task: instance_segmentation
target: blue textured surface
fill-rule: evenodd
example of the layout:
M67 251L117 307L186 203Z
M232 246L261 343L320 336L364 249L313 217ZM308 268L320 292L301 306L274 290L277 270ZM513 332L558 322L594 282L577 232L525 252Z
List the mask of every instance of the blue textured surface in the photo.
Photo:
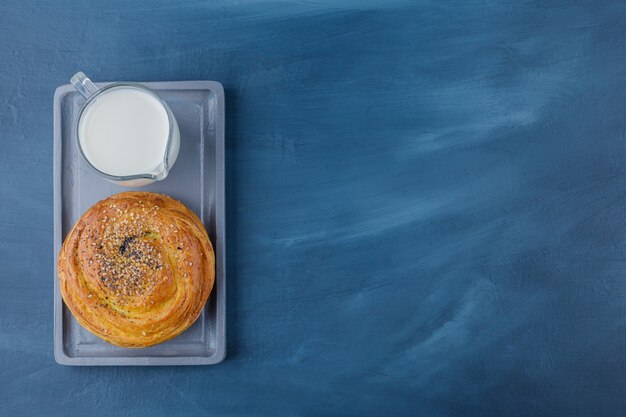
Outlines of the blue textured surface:
M3 1L0 5L0 261L0 416L223 416L621 416L626 411L626 72L626 7L619 1L497 2L271 2L103 1ZM215 79L225 84L227 105L229 260L229 357L221 366L188 368L69 368L55 364L52 352L52 94L79 68L98 81Z

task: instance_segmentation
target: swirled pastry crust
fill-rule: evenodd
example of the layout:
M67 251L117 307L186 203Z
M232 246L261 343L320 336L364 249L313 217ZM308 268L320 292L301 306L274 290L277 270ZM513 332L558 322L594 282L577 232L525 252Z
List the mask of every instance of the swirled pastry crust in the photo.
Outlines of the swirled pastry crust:
M104 340L121 347L146 347L172 339L191 326L201 313L213 286L215 274L215 260L212 246L206 231L197 216L180 202L164 195L145 192L123 192L96 203L77 222L64 241L58 260L58 271L61 293L65 303L81 325Z

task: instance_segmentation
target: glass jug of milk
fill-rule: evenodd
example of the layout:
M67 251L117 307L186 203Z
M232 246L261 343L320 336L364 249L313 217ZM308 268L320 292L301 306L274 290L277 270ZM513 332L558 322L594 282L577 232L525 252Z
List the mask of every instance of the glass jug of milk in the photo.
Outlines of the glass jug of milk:
M177 122L169 106L153 91L141 85L132 83L113 83L101 88L96 87L81 71L71 78L71 83L87 100L80 111L75 128L78 147L87 165L99 175L116 184L126 186L143 186L166 178L178 155L180 143L180 134Z

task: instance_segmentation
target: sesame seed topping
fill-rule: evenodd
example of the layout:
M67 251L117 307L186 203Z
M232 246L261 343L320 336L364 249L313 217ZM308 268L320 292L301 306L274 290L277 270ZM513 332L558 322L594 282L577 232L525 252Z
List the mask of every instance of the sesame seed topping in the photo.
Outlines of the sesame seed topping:
M95 253L93 259L88 259L89 266L95 261L100 281L121 301L130 297L136 297L150 292L167 277L162 274L163 262L163 256L157 244L158 233L153 226L154 213L146 213L145 208L138 205L120 208L115 205L109 205L115 211L105 215L100 227L101 231L98 235L92 235L92 247Z

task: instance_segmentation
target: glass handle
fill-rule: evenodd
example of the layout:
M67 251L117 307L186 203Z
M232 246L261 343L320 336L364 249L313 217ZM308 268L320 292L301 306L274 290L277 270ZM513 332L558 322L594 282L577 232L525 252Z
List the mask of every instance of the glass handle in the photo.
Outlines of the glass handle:
M97 92L99 90L92 81L82 72L78 72L71 78L70 82L74 87L81 95L87 99Z

